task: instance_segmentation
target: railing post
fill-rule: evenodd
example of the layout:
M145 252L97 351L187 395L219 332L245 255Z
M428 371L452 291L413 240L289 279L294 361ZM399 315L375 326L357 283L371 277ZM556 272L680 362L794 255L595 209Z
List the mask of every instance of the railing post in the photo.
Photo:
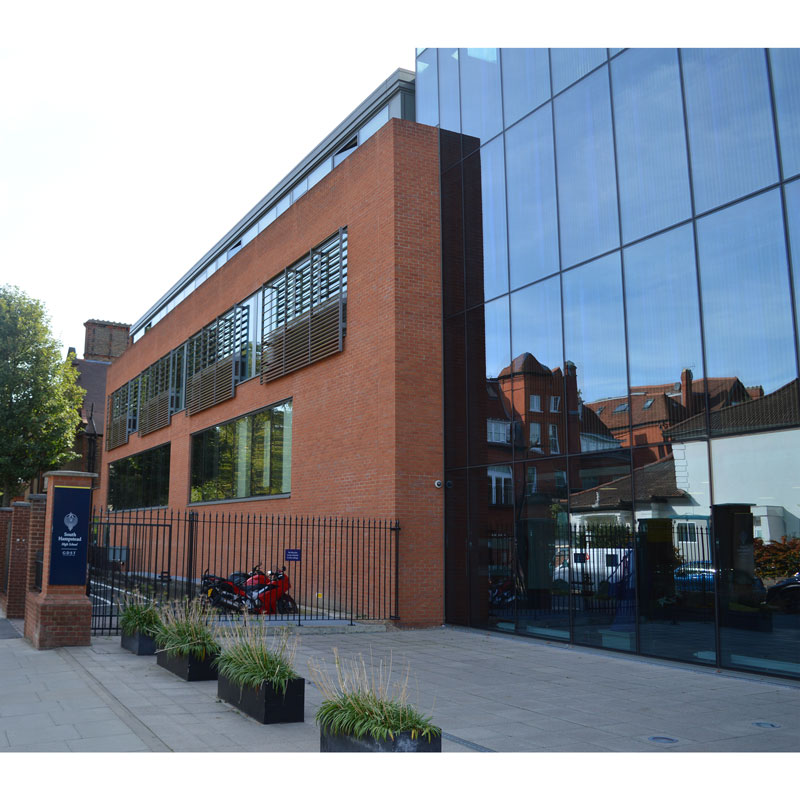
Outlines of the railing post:
M394 557L395 581L394 604L394 615L389 617L392 620L400 620L399 611L399 539L400 527L399 520L395 520L390 529L394 534Z
M187 545L187 566L188 596L190 601L194 599L194 583L193 579L194 567L194 547L195 531L197 516L197 512L191 511L188 516Z

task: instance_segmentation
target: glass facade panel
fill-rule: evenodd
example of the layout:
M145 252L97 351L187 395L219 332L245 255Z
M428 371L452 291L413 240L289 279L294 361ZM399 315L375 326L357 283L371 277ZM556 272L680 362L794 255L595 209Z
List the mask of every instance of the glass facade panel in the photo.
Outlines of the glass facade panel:
M553 93L557 93L588 73L606 60L606 48L552 48L551 53L551 61Z
M612 62L612 79L623 241L631 241L691 217L691 205L678 57L676 50L630 50Z
M800 181L794 181L785 186L785 198L788 223L788 230L792 259L792 265L796 319L796 332L800 333ZM800 348L800 340L798 340L797 348Z
M797 578L800 534L800 521L797 515L800 492L797 485L797 456L800 446L800 430L767 432L750 436L719 439L712 442L714 504L712 516L718 547L718 582L720 662L725 667L759 671L796 678L800 676L800 582Z
M422 124L434 126L439 124L438 101L438 80L437 49L428 48L416 58L416 121Z
M550 75L548 49L503 48L501 52L502 64L504 116L506 126L509 126L550 98Z
M691 49L683 51L684 82L696 212L701 213L777 181L778 171L765 54L763 50L713 49Z
M516 288L558 271L558 227L552 125L552 108L549 104L507 131L506 136L506 152L508 211L508 230L511 288Z
M797 372L792 315L789 302L790 290L780 193L774 190L701 219L697 223L699 260L709 391L711 434L716 435L799 423L796 396Z
M459 52L459 57L461 76L461 114L462 132L468 136L476 138L483 144L499 133L502 127L502 110L500 72L500 50L493 48L462 48Z
M603 68L554 99L559 213L562 268L587 260L619 246L617 199L610 103L607 68Z
M480 196L481 219L480 224L483 252L482 286L480 291L468 280L470 304L493 298L508 291L508 275L506 207L504 172L505 172L503 138L499 137L465 159L464 164L464 191L469 196Z
M569 443L570 452L582 452L617 448L629 434L629 411L620 259L619 254L614 254L565 273L563 277L563 294L567 408L570 420Z
M169 501L170 445L167 444L109 463L109 474L108 505L111 510L166 506Z
M459 49L440 49L438 62L439 82L439 122L441 129L454 132L461 132L461 121L459 75Z
M780 143L783 177L788 178L800 173L800 49L771 49L770 56Z

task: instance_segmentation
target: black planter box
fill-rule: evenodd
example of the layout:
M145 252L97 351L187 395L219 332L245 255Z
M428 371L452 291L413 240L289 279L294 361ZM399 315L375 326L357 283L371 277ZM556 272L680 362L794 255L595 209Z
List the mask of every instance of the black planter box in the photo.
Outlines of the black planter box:
M410 733L406 731L395 735L394 739L378 740L371 736L358 737L340 734L329 733L325 728L321 728L320 735L320 752L376 752L381 753L404 752L429 753L441 752L441 735L431 735L430 742L426 736L419 737L412 739Z
M209 656L203 660L198 660L191 656L179 656L166 651L158 651L157 656L157 664L173 673L186 681L216 680L218 676L216 668L213 664L213 656Z
M264 683L257 689L233 683L221 674L218 679L218 697L234 706L263 724L300 722L304 722L304 696L305 678L300 678L288 680L286 695L276 691L268 684Z
M121 642L121 647L133 653L138 656L151 655L156 655L156 644L154 638L146 634L137 631L136 633L129 635L122 633Z

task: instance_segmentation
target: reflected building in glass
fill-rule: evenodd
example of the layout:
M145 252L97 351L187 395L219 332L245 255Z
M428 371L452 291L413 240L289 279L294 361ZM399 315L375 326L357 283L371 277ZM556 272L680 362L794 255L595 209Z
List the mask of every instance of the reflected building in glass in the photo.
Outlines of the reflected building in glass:
M800 556L800 405L798 401L798 296L800 276L800 50L470 49L424 49L417 54L416 121L440 128L444 340L446 616L447 622L722 667L800 678Z

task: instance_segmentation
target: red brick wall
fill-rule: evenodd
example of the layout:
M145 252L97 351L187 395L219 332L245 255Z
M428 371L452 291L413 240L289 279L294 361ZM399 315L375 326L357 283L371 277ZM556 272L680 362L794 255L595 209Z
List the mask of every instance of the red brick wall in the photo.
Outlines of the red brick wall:
M25 595L27 590L28 562L28 548L29 526L31 507L30 503L17 501L12 504L12 527L11 546L6 555L8 563L8 584L6 594L0 594L0 598L7 618L23 618L25 613Z
M193 416L175 415L168 427L145 436L133 435L128 444L105 453L98 502L106 502L108 462L171 441L170 507L182 508L189 498L189 434L289 397L293 398L292 455L292 490L290 498L198 506L196 510L280 514L338 515L400 518L401 530L400 568L411 571L401 586L401 623L430 625L443 623L443 493L433 483L442 477L441 294L438 138L436 129L393 119L328 175L110 366L106 390L112 392L180 343L342 227L348 227L348 287L347 332L343 352L265 385L255 379L237 387L236 397Z

